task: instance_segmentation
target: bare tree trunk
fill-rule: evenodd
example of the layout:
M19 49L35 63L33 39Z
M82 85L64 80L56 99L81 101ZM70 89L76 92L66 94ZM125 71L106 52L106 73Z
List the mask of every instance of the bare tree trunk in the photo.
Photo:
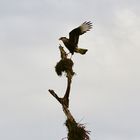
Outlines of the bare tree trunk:
M67 139L70 140L89 140L89 131L85 130L85 126L82 124L77 123L71 113L69 109L69 98L71 86L72 80L72 76L73 78L74 73L72 68L74 63L73 62L71 59L67 58L67 55L62 46L59 47L61 55L61 59L57 64L55 68L57 74L60 76L61 76L63 71L64 72L66 73L67 82L67 86L66 91L63 98L58 97L58 95L54 92L55 91L50 89L48 90L53 97L55 97L58 102L62 105L63 111L65 114L67 118L66 122L65 123L66 126L68 131Z

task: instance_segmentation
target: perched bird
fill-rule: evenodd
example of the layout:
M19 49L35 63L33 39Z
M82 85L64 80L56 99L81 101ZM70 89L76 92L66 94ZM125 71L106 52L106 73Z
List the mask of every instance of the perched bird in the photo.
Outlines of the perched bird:
M87 49L83 49L78 47L79 36L87 32L88 30L89 32L92 27L92 23L89 21L90 22L85 22L83 23L78 27L72 30L69 34L69 39L65 37L62 37L58 40L61 40L64 44L68 50L69 50L72 55L74 54L74 52L82 54L82 55L86 53L87 51Z

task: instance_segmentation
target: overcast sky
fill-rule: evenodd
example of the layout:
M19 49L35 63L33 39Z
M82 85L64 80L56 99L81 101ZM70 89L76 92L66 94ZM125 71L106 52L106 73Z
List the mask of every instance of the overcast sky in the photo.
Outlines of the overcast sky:
M65 77L59 78L55 72L54 67L59 60L59 43L58 38L62 36L68 36L69 31L78 26L85 21L89 21L93 22L93 29L80 37L79 47L88 49L87 55L82 56L76 53L73 57L74 64L74 70L76 74L73 79L72 88L70 98L70 109L72 113L77 121L86 124L87 129L91 131L91 140L140 140L140 51L140 2L137 0L49 0L0 0L0 140L60 140L68 135L64 125L65 117L61 107L55 99L48 93L48 89L54 89L62 97L66 87L66 81Z

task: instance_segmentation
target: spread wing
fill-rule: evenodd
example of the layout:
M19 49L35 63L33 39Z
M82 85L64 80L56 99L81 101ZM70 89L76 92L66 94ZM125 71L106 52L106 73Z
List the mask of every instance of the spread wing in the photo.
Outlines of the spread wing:
M77 46L79 38L79 36L87 32L88 30L89 32L92 27L92 23L89 21L90 22L85 22L78 27L72 30L69 34L69 41L75 45Z

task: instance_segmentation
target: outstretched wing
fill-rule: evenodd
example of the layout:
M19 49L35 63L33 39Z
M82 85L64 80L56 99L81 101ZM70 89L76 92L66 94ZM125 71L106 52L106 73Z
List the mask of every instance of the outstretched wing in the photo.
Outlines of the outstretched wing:
M72 30L69 34L69 41L73 44L77 46L79 38L79 36L90 30L92 28L92 24L89 20L89 22L85 22L78 27Z

